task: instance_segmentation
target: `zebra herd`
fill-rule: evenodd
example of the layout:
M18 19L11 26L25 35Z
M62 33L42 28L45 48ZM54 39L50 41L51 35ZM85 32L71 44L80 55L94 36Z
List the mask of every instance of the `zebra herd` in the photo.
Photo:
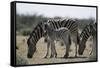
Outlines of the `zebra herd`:
M49 57L57 57L57 53L55 48L55 44L54 41L61 40L62 40L66 47L66 51L64 57L65 58L67 58L69 54L69 50L71 43L71 41L72 39L75 44L75 56L76 58L78 54L81 55L83 55L84 50L86 46L85 44L86 44L87 39L91 36L93 36L94 44L94 46L93 47L95 47L95 48L92 49L94 50L93 51L95 54L96 55L96 36L97 34L96 35L97 28L96 30L97 26L97 23L90 24L85 27L82 31L80 35L79 36L78 27L78 21L71 19L51 19L46 22L41 22L35 27L33 31L30 35L29 39L27 41L28 47L28 51L27 56L28 58L32 58L32 57L34 54L36 50L36 44L41 37L45 37L45 38L47 41L47 53L45 57L46 58L47 58L49 51L50 45L51 47L51 56ZM77 46L79 45L79 49ZM77 47L78 48L78 52L77 49Z

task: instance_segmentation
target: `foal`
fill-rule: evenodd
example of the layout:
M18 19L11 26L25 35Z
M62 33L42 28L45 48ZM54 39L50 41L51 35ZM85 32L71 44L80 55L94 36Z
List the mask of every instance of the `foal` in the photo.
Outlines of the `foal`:
M47 46L47 53L45 57L46 59L47 57L49 52L49 48L51 44L51 54L50 58L53 57L57 57L57 53L55 48L55 44L54 41L57 40L62 40L66 47L66 52L64 56L64 58L67 58L69 54L69 51L71 43L70 33L68 29L63 27L58 29L53 29L51 28L49 23L45 23L44 25L44 29L47 33L48 37Z

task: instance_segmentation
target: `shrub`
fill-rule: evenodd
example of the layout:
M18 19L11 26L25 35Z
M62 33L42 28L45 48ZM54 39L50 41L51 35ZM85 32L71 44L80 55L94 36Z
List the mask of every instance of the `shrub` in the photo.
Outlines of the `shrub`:
M22 33L23 36L27 36L30 35L31 31L26 30L25 29Z

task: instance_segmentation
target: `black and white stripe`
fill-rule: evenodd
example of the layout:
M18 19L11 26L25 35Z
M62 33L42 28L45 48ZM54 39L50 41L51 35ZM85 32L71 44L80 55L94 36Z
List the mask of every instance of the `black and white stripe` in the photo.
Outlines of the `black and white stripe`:
M63 27L67 28L70 32L71 33L71 37L73 41L75 44L76 52L75 56L77 56L77 45L79 42L78 28L78 22L76 20L72 19L52 19L48 20L49 25L50 23L51 28L56 29Z
M38 23L40 24L36 25L36 27L34 28L27 41L28 47L28 52L27 56L28 58L32 58L33 55L36 50L36 44L40 38L44 36L44 32L43 28L42 23Z
M65 58L67 58L69 54L69 50L71 43L71 42L70 38L71 40L70 35L70 31L66 28L62 27L58 29L56 29L50 28L52 27L48 24L50 23L45 23L44 26L48 36L47 47L47 53L45 57L46 59L47 57L49 52L49 48L51 45L51 56L49 57L57 57L57 53L55 48L55 44L54 41L57 40L62 40L64 43L66 47L66 51L64 57Z
M49 22L47 23L50 23L50 26L55 29L62 28L60 27L65 27L69 29L71 33L73 33L77 32L78 26L78 24L76 20L72 19L51 19L47 21Z
M89 37L92 36L93 36L93 43L95 43L93 46L94 46L92 49L93 49L97 50L95 49L96 47L95 48L96 44L96 39L97 27L97 23L95 23L93 24L86 25L86 28L85 26L80 35L80 37L79 50L78 51L80 55L82 55L84 50L86 46L86 43Z
M77 51L78 37L78 28L77 21L76 21L72 19L51 19L46 22L50 23L50 27L54 29L57 29L63 27L69 28L67 29L71 32L71 36L73 40L75 43L76 48L76 52L75 57L77 55ZM42 23L39 23L34 29L30 35L29 39L28 39L27 43L30 47L30 45L35 48L33 49L36 50L36 44L38 40L46 34L43 30L43 28ZM28 52L29 52L28 55L30 53L31 55L30 50L31 50L30 48ZM35 52L34 50L33 52Z
M90 24L86 26L85 26L80 35L80 39L85 41L86 42L88 38L92 35L96 34L96 29L97 31L96 26L97 28L97 23L93 24Z
M30 35L29 40L32 39L32 43L33 41L36 45L37 42L43 35L44 34L43 29L41 25L43 23L39 23L34 29Z

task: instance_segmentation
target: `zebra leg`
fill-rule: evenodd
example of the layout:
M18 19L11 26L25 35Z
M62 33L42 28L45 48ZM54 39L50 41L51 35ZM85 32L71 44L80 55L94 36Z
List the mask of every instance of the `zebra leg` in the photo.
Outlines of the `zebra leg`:
M95 60L97 55L96 54L96 44L97 46L96 40L96 36L93 36L93 41L92 50L92 54L90 55L90 59Z
M66 45L66 52L64 56L64 58L67 58L69 55L69 45L68 44L64 44Z
M74 44L75 42L75 57L77 57L77 44L78 40L77 39L77 35L75 36L74 34L73 39Z
M53 48L51 43L51 53L50 58L54 57L53 56Z
M66 52L64 56L64 58L67 58L69 55L70 44L71 45L70 43L71 39L70 37L67 37L67 39L64 40L64 41L66 48ZM65 38L66 38L66 37L65 37Z
M57 56L56 48L55 47L55 43L53 46L54 53L55 57L54 55L55 59Z
M47 44L47 52L45 57L43 58L47 58L48 54L49 54L50 42L48 39Z
M44 36L44 43L48 43L48 36L46 31L43 36Z
M77 57L77 43L75 43L75 57Z
M55 50L54 47L55 49L54 45L55 47L54 42L55 41L51 41L51 54L50 58L54 57L55 51Z

